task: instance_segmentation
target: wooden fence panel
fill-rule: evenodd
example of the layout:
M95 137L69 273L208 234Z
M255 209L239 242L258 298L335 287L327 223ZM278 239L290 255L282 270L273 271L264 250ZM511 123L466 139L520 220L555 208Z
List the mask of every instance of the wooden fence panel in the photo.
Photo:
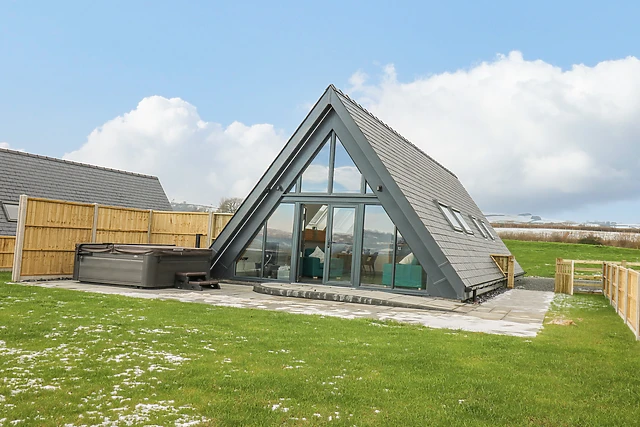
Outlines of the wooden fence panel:
M507 289L514 289L515 273L515 267L514 269L515 261L515 257L512 255L500 255L492 254L490 256L503 274L507 280Z
M564 260L559 257L556 261L556 270L555 277L554 292L558 293L562 293L566 294L573 295L573 284L574 268L574 264L572 260Z
M617 271L617 294L616 299L617 305L617 309L619 313L623 313L624 309L624 304L625 302L624 295L626 276L626 270L622 267L618 266Z
M22 250L22 260L20 272L21 277L64 276L73 274L73 258L76 243L90 241L94 214L94 205L55 201L43 199L28 199L24 228L24 238Z
M96 230L96 242L103 243L113 243L144 244L148 243L149 221L150 211L146 210L135 209L105 206L98 206L98 212Z
M605 264L604 287L606 292L604 294L615 307L617 312L634 334L637 340L640 339L640 273L635 270L611 263L607 262Z
M200 247L208 247L208 243L206 237L208 233L210 214L205 212L168 212L154 211L152 216L151 233L151 243L164 244L174 244L178 246L195 247L196 239L196 234L201 234Z
M638 273L633 271L628 271L628 300L627 304L628 312L626 318L627 324L635 325L637 320L638 314Z
M143 244L149 243L168 244L189 247L195 247L197 233L201 235L200 247L208 247L212 239L218 236L233 215L229 214L190 212L165 212L32 198L21 196L17 237L0 237L0 269L4 266L11 267L14 280L61 277L67 277L73 275L74 253L76 244L89 242Z
M0 271L5 271L10 270L13 264L13 260L15 243L15 236L0 236Z
M212 228L212 239L217 238L224 228L226 226L233 216L233 214L221 213L215 213L214 216Z

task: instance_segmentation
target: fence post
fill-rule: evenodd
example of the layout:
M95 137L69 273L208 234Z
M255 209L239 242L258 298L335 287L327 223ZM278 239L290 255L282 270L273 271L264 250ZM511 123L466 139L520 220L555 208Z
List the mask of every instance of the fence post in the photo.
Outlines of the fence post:
M571 264L570 269L571 267L570 276L570 295L573 295L574 280L575 268L575 261L573 260L571 260Z
M92 225L91 243L96 243L97 241L97 227L99 215L99 205L96 203L94 203L94 213Z
M629 295L628 291L630 272L629 274L629 269L625 269L623 273L625 277L624 300L624 317L625 325L628 325L628 319L629 301Z
M206 243L207 241L207 248L211 246L213 238L214 217L214 215L213 211L209 211L208 227L207 232Z
M152 234L153 226L152 228L153 222L153 211L151 208L149 211L148 226L148 230L147 235L148 233L147 239L147 243L150 244L152 239Z
M636 278L635 282L636 286L636 317L635 322L636 340L640 340L640 274L636 271L633 272Z
M609 274L609 297L610 305L614 305L612 300L613 296L613 288L614 274L615 270L613 264L609 263L608 265L609 269L608 276Z
M616 283L615 295L616 307L616 311L619 315L620 311L619 296L620 276L620 266L616 265L615 283Z
M508 257L507 278L507 286L509 289L513 289L514 287L515 270L515 266L514 262L515 258L512 254Z
M28 197L25 195L21 195L19 199L18 222L17 227L16 238L14 246L14 256L12 268L12 281L16 282L20 280L23 251L27 209L28 203Z

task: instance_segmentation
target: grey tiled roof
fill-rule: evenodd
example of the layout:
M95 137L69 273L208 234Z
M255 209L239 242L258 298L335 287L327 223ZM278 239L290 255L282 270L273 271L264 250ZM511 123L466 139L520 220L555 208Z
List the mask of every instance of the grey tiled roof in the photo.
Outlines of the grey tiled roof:
M170 203L157 177L121 171L0 148L0 202L18 202L20 195L25 194L31 197L35 197L136 208L163 210L172 210ZM7 221L4 211L0 208L0 235L15 235L16 223Z
M399 187L402 192L466 286L470 286L501 279L503 275L490 257L491 254L511 254L500 239L457 177L451 172L351 99L336 89L339 98ZM456 231L450 226L437 205L436 200L459 210L469 225L474 231L474 235ZM495 237L495 240L483 238L470 220L469 215L482 219ZM520 274L524 270L516 263L516 274Z

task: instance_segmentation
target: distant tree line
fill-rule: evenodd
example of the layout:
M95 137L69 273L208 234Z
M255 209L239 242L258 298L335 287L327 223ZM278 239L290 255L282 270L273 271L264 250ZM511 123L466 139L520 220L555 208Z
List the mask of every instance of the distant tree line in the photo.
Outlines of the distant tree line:
M239 208L243 201L243 198L233 197L226 198L222 198L218 206L216 212L223 213L235 213Z
M186 201L180 202L171 201L171 205L174 211L187 212L207 212L230 213L235 213L243 202L243 198L231 197L222 197L218 206L211 206L188 203Z

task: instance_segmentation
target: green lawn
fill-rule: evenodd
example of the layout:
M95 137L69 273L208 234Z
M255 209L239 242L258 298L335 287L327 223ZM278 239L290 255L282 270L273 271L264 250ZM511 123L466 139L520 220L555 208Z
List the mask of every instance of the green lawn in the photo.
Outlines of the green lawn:
M572 319L578 326L547 325L537 338L517 338L360 320L348 320L176 302L139 299L26 286L2 284L9 276L0 276L0 360L0 419L6 418L2 426L19 419L18 425L111 425L107 420L120 420L112 425L182 425L202 419L202 425L387 425L391 426L458 425L559 425L635 425L640 417L640 345L601 295L559 296L550 316Z
M572 259L577 260L596 260L640 262L640 250L582 244L573 244L549 242L544 242L509 240L503 240L506 245L529 276L550 277L554 277L556 258Z

